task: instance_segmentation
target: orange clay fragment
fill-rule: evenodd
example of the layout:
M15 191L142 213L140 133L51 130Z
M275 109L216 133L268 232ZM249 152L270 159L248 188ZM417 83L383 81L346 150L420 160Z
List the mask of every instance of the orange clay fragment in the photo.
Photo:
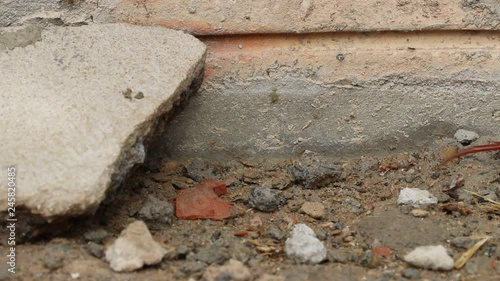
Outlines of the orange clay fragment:
M453 155L452 155L443 161L443 165L454 159L456 159L466 155L481 152L491 151L500 150L500 142L498 142L491 144L474 146L460 151Z
M227 193L227 188L224 183L211 179L205 179L200 183L188 188L177 191L176 202L176 216L180 219L194 220L195 219L203 219L222 220L231 216L232 212L232 204L226 200L218 197Z
M234 236L240 237L244 237L248 235L250 233L247 231L238 231L234 233Z
M388 257L393 255L394 254L392 250L388 247L380 246L379 247L375 247L371 249L372 253L383 257Z

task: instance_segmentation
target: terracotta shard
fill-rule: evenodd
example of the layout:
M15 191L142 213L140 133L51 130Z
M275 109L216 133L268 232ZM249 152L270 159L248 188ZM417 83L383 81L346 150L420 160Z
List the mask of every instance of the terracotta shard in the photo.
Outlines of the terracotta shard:
M372 248L372 253L383 257L388 257L393 255L394 253L391 248L383 246L379 246L379 247Z
M180 219L188 219L192 220L197 219L204 219L221 220L228 218L232 215L232 204L226 200L218 197L227 193L227 188L224 183L211 179L205 179L200 183L188 188L177 191L176 204L176 216Z

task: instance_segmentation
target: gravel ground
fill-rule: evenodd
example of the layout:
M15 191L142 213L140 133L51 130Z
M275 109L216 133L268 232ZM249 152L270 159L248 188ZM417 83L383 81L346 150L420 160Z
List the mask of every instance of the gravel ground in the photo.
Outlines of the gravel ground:
M17 246L17 266L15 275L8 274L6 262L1 263L0 280L265 280L500 280L500 216L484 209L487 203L467 192L473 191L497 201L500 196L500 153L484 153L466 157L443 167L438 167L441 157L461 145L451 140L429 148L405 153L338 159L324 157L311 151L306 151L289 159L267 159L257 163L239 160L223 163L215 163L201 159L179 162L169 159L154 167L141 167L115 195L114 199L102 206L93 217L81 218L66 223L67 231L57 235L45 234L32 241ZM120 273L113 271L105 258L105 251L128 225L135 220L144 220L153 238L167 251L160 263L130 272ZM177 192L207 178L218 180L227 185L227 194L220 196L233 204L231 217L223 220L181 220L175 217L174 202ZM406 255L418 246L442 245L446 249L443 254L455 261L485 235L490 238L461 269L426 269L406 261ZM397 204L400 193L405 187L430 191L431 204ZM292 233L306 233L309 237L290 243ZM6 257L7 245L1 245L2 256ZM308 227L295 230L302 223ZM299 253L316 247L309 253ZM324 247L326 255L320 254Z

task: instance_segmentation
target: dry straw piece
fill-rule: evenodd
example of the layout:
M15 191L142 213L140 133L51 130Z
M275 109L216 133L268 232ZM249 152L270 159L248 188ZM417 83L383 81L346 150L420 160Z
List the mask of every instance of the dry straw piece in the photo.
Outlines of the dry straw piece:
M491 238L492 237L486 236L488 237L481 237L481 240L477 242L474 246L469 249L464 253L462 255L454 264L454 266L457 270L458 269L462 268L465 264L477 251L487 240Z
M499 215L500 215L500 203L495 201L491 199L474 192L466 190L466 192L467 192L484 200L492 204L486 206L482 206L478 205L479 208L483 211L489 213L493 213Z

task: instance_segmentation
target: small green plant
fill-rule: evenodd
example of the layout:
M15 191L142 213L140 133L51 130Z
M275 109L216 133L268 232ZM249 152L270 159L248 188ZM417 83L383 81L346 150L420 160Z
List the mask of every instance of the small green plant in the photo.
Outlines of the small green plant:
M279 96L277 92L277 89L275 88L273 88L270 94L269 94L271 102L271 104L276 104L279 100Z

